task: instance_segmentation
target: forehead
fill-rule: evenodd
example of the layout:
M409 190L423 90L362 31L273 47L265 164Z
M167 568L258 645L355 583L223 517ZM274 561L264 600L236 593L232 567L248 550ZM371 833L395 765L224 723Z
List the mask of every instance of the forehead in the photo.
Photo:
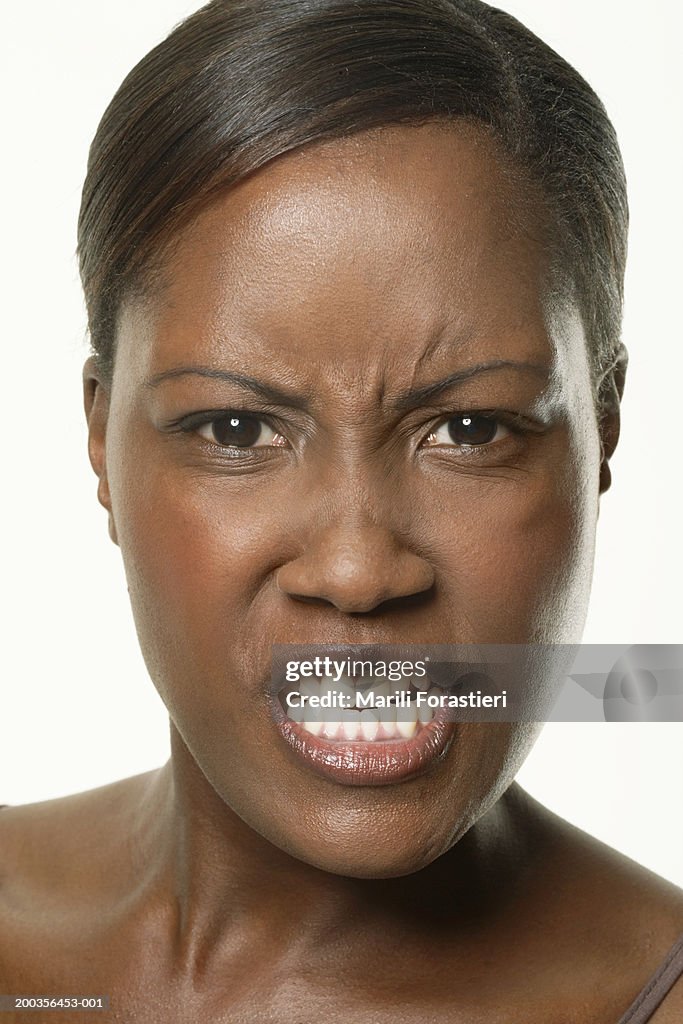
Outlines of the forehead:
M384 128L309 146L278 158L211 203L175 240L144 333L136 317L121 334L118 357L133 359L141 373L154 373L189 360L219 366L254 349L284 373L292 359L316 365L330 357L342 371L388 358L399 364L417 357L439 362L452 356L455 344L480 356L499 357L501 342L518 347L520 357L539 358L552 348L542 204L529 185L523 185L486 131L462 123Z

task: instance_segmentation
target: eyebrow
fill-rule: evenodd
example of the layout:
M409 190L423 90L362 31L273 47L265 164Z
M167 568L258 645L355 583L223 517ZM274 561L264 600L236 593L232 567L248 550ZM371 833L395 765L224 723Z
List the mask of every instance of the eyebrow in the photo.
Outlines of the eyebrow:
M444 379L420 388L411 389L398 396L393 403L394 408L399 411L405 411L414 409L445 391L473 377L502 369L511 369L530 372L547 383L550 371L546 365L536 363L508 360L495 360L490 362L476 365L454 372Z
M307 409L309 404L307 397L302 394L284 390L240 372L216 369L202 366L179 366L156 374L145 381L145 387L155 388L166 381L185 376L196 376L228 382L277 404ZM542 364L508 360L495 360L456 371L440 381L403 392L391 403L396 411L412 410L445 391L473 377L503 369L509 369L530 372L547 382L549 374L549 368Z
M287 391L266 383L248 375L236 371L220 370L202 366L180 366L155 374L144 383L147 388L155 388L165 381L189 375L218 380L234 384L244 390L250 391L261 397L280 405L307 408L308 400L305 395Z

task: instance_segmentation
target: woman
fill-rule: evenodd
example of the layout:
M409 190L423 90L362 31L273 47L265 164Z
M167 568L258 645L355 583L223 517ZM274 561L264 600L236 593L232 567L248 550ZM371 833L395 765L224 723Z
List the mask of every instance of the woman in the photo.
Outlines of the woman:
M118 91L94 139L79 223L79 251L93 347L84 375L91 458L112 538L121 547L142 651L171 719L172 759L162 769L68 799L2 811L1 987L4 992L107 993L114 1020L356 1021L677 1022L683 1012L680 892L548 813L512 781L538 731L530 723L462 724L390 738L316 732L286 715L270 685L271 645L522 644L578 643L589 593L599 496L608 488L627 358L619 339L627 218L623 171L614 132L599 101L577 73L512 18L473 0L241 1L204 7L142 61Z

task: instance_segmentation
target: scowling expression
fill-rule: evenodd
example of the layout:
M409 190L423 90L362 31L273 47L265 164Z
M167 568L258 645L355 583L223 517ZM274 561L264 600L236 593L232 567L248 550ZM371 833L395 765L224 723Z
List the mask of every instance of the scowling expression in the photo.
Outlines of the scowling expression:
M582 322L568 291L551 287L539 211L483 130L436 123L419 127L392 127L303 148L275 160L214 201L176 238L161 284L148 299L128 302L121 311L113 382L103 381L91 361L85 373L92 456L113 536L122 550L139 637L151 676L169 711L177 738L227 807L275 846L325 870L357 876L395 875L418 870L448 849L507 788L536 735L535 725L462 725L424 769L390 784L356 785L318 773L285 741L273 718L268 694L272 643L489 643L576 642L581 635L590 583L601 474L601 449Z

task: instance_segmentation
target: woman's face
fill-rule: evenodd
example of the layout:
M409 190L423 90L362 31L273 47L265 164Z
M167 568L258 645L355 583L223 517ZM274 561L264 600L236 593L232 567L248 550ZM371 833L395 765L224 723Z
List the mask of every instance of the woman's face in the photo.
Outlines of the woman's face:
M272 715L269 692L271 644L577 642L582 628L590 582L599 490L600 449L582 324L572 302L551 297L538 225L532 225L490 138L470 127L395 127L310 147L279 158L219 199L180 234L155 297L123 308L112 389L97 388L91 416L91 452L115 537L122 550L139 637L150 673L188 750L220 797L251 827L288 853L332 872L363 876L396 875L421 868L451 846L508 786L531 744L536 728L518 724L458 725L441 755L395 783L364 785L320 774L285 741Z

